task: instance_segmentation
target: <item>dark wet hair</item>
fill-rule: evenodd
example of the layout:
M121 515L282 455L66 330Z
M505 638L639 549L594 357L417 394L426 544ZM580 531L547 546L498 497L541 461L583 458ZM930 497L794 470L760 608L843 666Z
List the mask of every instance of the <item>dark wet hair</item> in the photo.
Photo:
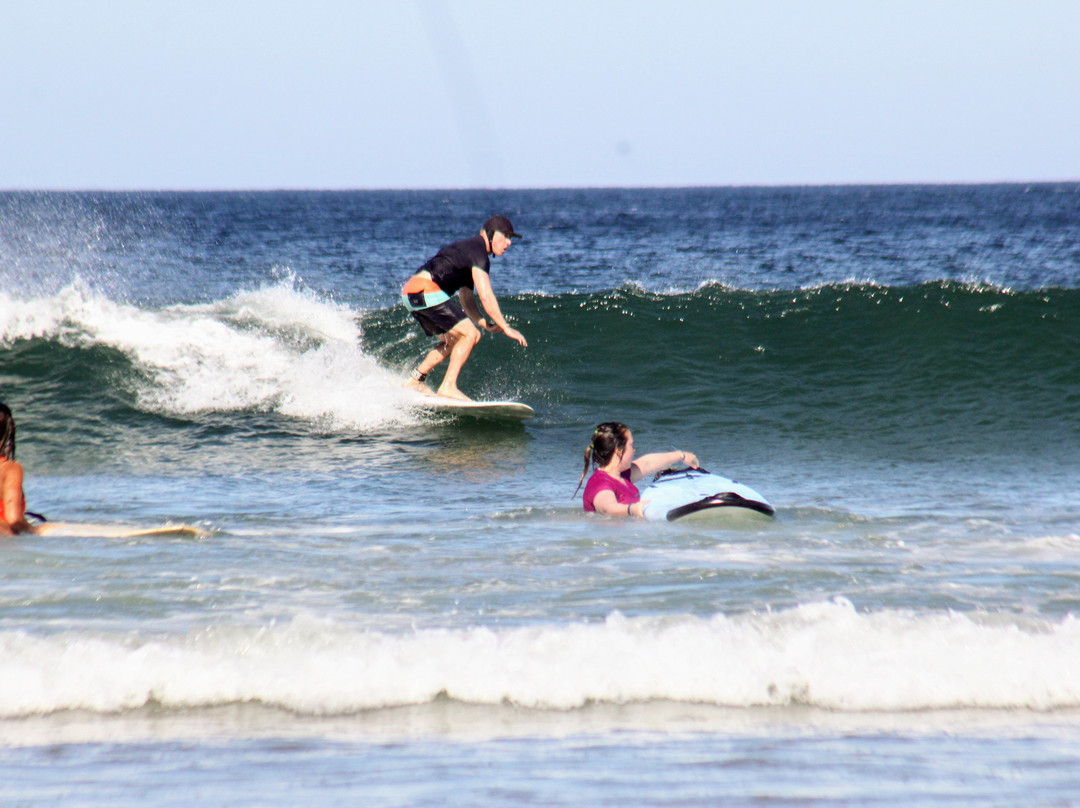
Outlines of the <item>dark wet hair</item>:
M7 405L0 403L0 454L10 460L15 460L15 449L16 427L12 413L10 409Z
M592 439L584 454L584 467L575 494L581 487L587 473L592 465L603 466L610 462L616 451L624 450L631 432L627 426L619 422L604 422L597 426L593 434Z

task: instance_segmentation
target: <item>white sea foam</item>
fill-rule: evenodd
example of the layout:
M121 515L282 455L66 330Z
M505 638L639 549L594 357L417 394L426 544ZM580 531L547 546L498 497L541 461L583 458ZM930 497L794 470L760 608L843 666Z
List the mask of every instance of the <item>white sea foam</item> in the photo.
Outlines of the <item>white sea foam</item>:
M337 428L369 428L416 419L409 411L410 395L401 388L400 379L361 349L358 311L295 289L290 280L274 286L241 293L209 305L173 306L155 311L112 301L76 283L50 298L19 300L0 294L0 346L31 338L53 339L66 345L111 347L129 357L138 376L133 382L140 407L179 416L200 412L273 411Z
M843 601L802 606L785 612L712 617L627 618L616 614L599 623L510 628L434 629L405 634L378 633L310 617L264 628L214 627L187 635L149 638L79 634L36 636L15 630L0 634L0 716L11 717L74 709L107 712L138 708L153 703L172 709L255 702L313 715L333 715L368 709L429 703L442 695L471 705L509 703L540 709L573 709L589 703L619 704L660 700L738 707L799 704L840 711L902 711L964 708L1049 710L1080 707L1080 623L1070 617L1057 621L946 613L919 615L897 611L863 614Z

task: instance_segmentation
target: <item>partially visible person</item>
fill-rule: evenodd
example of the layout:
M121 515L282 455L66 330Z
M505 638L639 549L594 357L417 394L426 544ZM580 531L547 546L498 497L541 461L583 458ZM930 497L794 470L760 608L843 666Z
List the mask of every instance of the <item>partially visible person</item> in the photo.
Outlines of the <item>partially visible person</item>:
M402 300L427 335L440 338L440 343L428 353L406 382L407 387L429 395L433 394L424 382L428 374L445 359L449 358L449 363L437 395L466 400L470 399L458 389L458 377L473 348L481 338L480 328L493 333L502 333L527 348L527 343L523 335L511 327L502 314L490 282L490 255L502 256L518 236L507 216L496 215L486 220L479 234L444 246L409 279L401 290ZM452 298L458 294L460 304ZM484 313L477 304L478 297Z
M618 422L606 422L598 425L584 454L584 467L578 485L579 490L591 465L597 467L586 484L583 494L584 511L624 517L643 517L645 501L641 500L640 493L635 484L639 480L678 463L694 468L698 467L697 457L692 453L679 450L647 454L636 458L633 436L628 427Z
M21 465L15 461L15 448L16 426L11 410L7 405L0 403L0 536L12 536L17 534L34 532L34 528L26 521L25 498L23 490L23 470Z

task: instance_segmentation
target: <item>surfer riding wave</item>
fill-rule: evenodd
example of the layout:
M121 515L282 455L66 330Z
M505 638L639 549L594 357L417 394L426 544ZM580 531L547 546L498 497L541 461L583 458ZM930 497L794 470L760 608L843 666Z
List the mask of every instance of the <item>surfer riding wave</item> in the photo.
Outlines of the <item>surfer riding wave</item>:
M492 333L502 333L527 348L527 342L522 334L510 326L502 314L490 282L490 255L502 256L518 236L508 218L497 214L486 221L479 234L444 246L407 281L401 291L402 301L427 335L438 337L441 342L428 353L406 382L406 387L431 396L431 389L424 383L427 375L444 360L449 359L444 378L438 389L438 395L463 400L470 400L458 388L459 373L481 337L481 328ZM460 304L452 298L457 293ZM476 299L484 308L482 313Z

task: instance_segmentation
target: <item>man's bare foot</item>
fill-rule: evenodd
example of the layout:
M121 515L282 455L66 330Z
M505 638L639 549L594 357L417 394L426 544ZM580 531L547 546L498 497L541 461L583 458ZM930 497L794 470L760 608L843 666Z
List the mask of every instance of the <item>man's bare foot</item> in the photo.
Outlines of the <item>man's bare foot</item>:
M451 387L441 386L438 391L438 395L448 398L465 401L472 401L472 399L467 396L455 387Z
M413 378L409 378L402 384L406 388L415 391L427 396L432 396L436 395L427 385Z

